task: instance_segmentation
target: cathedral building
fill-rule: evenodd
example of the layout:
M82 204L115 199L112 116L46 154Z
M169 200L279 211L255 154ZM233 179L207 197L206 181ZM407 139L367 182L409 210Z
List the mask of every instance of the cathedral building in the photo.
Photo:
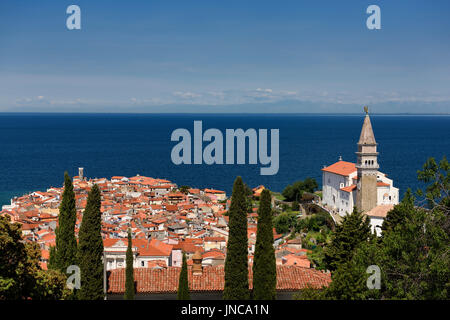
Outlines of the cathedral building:
M387 175L379 171L377 145L373 131L367 107L365 107L366 114L357 146L357 159L356 163L343 161L341 157L339 161L322 169L323 203L328 209L342 217L352 212L354 207L368 216L370 219L372 231L378 235L381 235L381 226L386 215L399 201L399 190L393 186L393 180L387 178Z

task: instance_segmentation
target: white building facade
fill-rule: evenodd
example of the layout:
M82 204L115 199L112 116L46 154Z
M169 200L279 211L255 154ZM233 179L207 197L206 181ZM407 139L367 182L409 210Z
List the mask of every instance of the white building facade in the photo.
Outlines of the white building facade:
M375 138L373 134L372 127L367 113L363 126L360 139L357 146L365 146L366 141L369 141L372 148L371 153L365 153L357 152L359 163L363 158L364 162L358 165L354 163L343 161L341 157L339 161L322 169L322 203L326 208L343 217L352 212L354 207L360 207L362 202L366 208L361 210L370 218L371 222L372 231L379 235L381 231L380 227L385 216L390 208L399 203L399 189L393 186L393 180L388 178L387 175L377 170L378 166ZM372 176L376 175L376 188L374 180L366 180L361 178L361 172L358 176L358 171L365 168L365 161L372 164L375 169ZM372 183L373 188L364 188L366 183ZM372 204L367 208L367 202ZM372 212L376 212L376 217ZM360 199L356 197L365 197Z

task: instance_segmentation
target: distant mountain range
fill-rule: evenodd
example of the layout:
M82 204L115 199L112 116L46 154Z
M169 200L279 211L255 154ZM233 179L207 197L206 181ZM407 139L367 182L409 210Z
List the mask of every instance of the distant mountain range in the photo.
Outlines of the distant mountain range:
M29 106L16 106L3 109L4 112L55 112L86 113L319 113L358 114L363 112L363 105L354 103L353 104L291 100L282 100L284 101L271 102L249 103L229 105L209 105L187 104L145 105L97 105L79 104L63 107L56 105L51 105L35 107ZM401 102L397 101L379 102L369 105L371 113L386 114L450 114L450 101L429 102L421 101Z

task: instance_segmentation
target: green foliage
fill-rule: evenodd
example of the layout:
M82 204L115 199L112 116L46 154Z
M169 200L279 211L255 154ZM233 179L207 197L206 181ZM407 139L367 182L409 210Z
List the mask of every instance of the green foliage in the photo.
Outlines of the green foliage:
M246 201L246 212L248 213L252 213L253 211L253 202L252 198L253 196L253 192L251 188L246 184L244 182L244 190Z
M410 300L425 299L430 300L443 299L450 300L450 261L449 250L450 246L448 192L448 164L445 158L437 165L433 158L429 158L424 166L424 170L418 172L418 179L428 184L425 193L419 191L419 195L425 195L425 206L421 207L414 206L415 200L411 192L407 191L401 203L396 206L387 216L383 228L382 238L372 238L368 241L364 241L366 237L362 229L357 232L350 230L358 230L356 226L360 225L355 218L352 224L344 220L343 224L337 227L335 236L331 245L326 250L327 265L334 269L331 285L319 295L312 294L308 297L320 299L406 299ZM366 285L369 275L366 271L367 266L376 265L381 269L381 290L369 290Z
M311 287L307 287L307 288L301 290L294 294L293 297L294 300L324 300L327 298L324 294L324 292L325 288L321 290L316 289Z
M295 182L291 185L289 185L283 190L282 194L286 199L288 201L301 200L302 196L304 192L314 193L314 191L318 188L318 184L316 180L308 177L303 181L299 181Z
M388 230L392 230L398 225L402 224L405 220L408 213L414 210L414 205L415 199L410 189L408 188L402 201L397 205L390 211L389 211L384 220L382 226L382 234L385 234Z
M128 245L126 255L126 277L125 290L124 299L129 300L134 300L135 292L134 272L133 263L132 242L131 234L131 230L129 228L128 233Z
M274 300L276 297L276 262L275 253L273 245L274 241L273 236L271 197L269 190L266 189L261 192L260 203L258 213L257 236L256 241L253 268L253 298L256 300Z
M30 299L36 300L57 299L66 299L71 292L65 286L66 276L60 272L55 270L44 271L40 267L40 249L37 243L30 243L26 244L22 242L21 231L21 226L17 223L11 223L9 216L0 216L0 300L7 300Z
M367 288L367 279L369 278L370 274L366 272L369 265L377 265L379 262L377 244L377 240L373 238L371 240L362 242L354 251L351 259L340 264L335 272L332 273L332 282L329 287L324 292L324 296L326 299L353 300L376 299L380 299L380 291Z
M330 245L325 250L325 262L329 270L333 271L337 270L339 266L351 260L355 250L364 242L365 242L372 237L369 220L359 212L358 212L356 207L350 215L345 216L341 224L337 226Z
M291 208L292 208L292 211L298 211L300 210L300 206L298 202L299 201L294 200L296 201L293 201Z
M185 194L188 194L189 192L190 187L185 185L179 187L179 191Z
M441 209L448 210L450 207L450 197L449 193L450 185L450 179L449 175L450 169L450 165L445 155L438 165L434 158L429 158L424 165L422 171L418 170L418 180L429 184L427 185L425 192L425 197L428 202L429 208L433 208L437 207ZM423 190L418 194L423 195Z
M54 246L50 246L49 253L49 258L48 262L47 267L49 270L55 270L57 269L56 260L56 247Z
M385 275L385 284L384 297L394 299L450 299L450 260L449 256L450 240L449 235L444 228L450 217L444 215L438 210L429 211L422 208L416 208L405 212L405 218L403 222L392 229L387 229L383 236L381 245L382 257L380 264Z
M103 286L104 272L102 259L103 255L103 242L101 234L101 198L100 191L97 185L94 185L88 195L87 204L84 212L79 234L78 259L81 272L81 287L78 293L79 299L86 300L98 300L104 298Z
M316 246L312 251L311 253L307 252L307 256L309 260L316 270L326 270L326 266L324 260L324 254L323 252L324 250L322 246Z
M449 164L444 156L438 166L433 158L428 159L423 167L423 171L418 171L418 179L428 184L425 192L419 192L419 196L425 194L426 207L413 207L412 196L405 196L401 204L395 207L396 217L401 217L401 223L389 223L385 229L380 246L382 251L381 264L385 278L383 296L392 299L450 299L450 257L449 253L450 243L450 210L448 193L449 189ZM392 211L387 216L393 216Z
M180 273L179 280L177 296L178 301L179 300L190 300L189 286L188 277L188 271L186 257L185 253L183 252L182 268Z
M284 234L289 232L296 226L297 222L297 215L296 213L288 212L283 212L274 218L274 225L278 234Z
M227 252L225 264L225 284L223 294L224 300L242 300L249 299L248 274L248 249L247 226L247 199L243 182L241 177L237 177L234 183L231 203L229 211L229 236L227 246Z
M51 265L52 269L54 267L58 269L63 273L65 273L68 266L77 264L76 255L77 257L77 243L74 231L76 220L76 211L75 196L72 181L67 172L64 173L64 190L61 203L59 209L59 225L56 231L56 248L54 260Z

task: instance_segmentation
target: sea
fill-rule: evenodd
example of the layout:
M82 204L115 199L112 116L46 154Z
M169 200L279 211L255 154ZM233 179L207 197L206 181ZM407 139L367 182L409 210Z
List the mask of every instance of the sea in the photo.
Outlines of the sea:
M198 188L211 188L224 190L230 195L234 179L239 175L251 187L262 185L272 190L281 192L288 184L310 177L315 178L321 186L321 168L337 161L341 156L344 161L356 162L357 143L365 114L352 115L326 114L98 114L0 113L0 205L9 204L12 197L35 191L44 191L51 187L62 187L64 171L68 171L71 176L78 175L78 167L83 167L85 176L91 178L139 175L170 180L178 184ZM371 121L378 145L380 171L386 173L400 190L401 197L408 187L414 190L424 187L417 181L417 174L429 156L439 160L448 155L450 148L450 115L382 115L372 114ZM209 165L175 165L171 159L171 150L178 143L171 141L171 134L175 129L184 128L193 133L194 120L202 120L203 131L215 127L225 133L225 129L279 129L279 172L275 175L260 175L261 164Z

